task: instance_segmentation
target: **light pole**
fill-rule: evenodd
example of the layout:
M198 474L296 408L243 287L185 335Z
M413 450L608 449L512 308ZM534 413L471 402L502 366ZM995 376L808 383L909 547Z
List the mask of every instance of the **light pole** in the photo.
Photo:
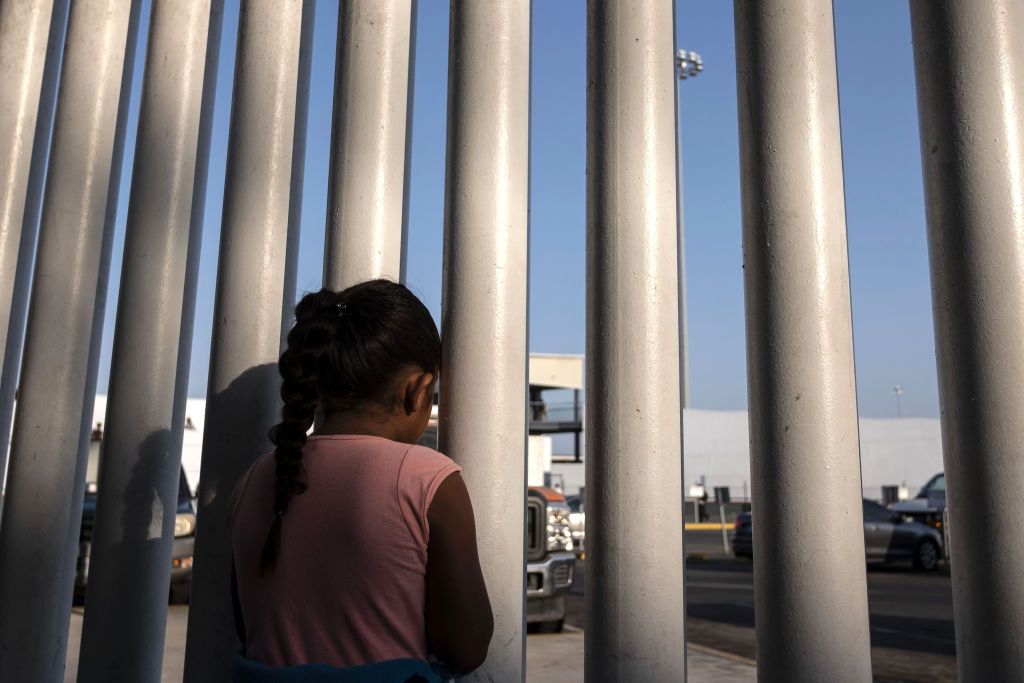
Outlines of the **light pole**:
M893 387L893 391L895 395L896 399L897 413L897 418L901 418L901 395L905 392L900 384L898 384Z
M690 404L688 357L688 341L686 315L685 250L683 204L683 195L681 130L678 95L679 91L677 86L676 115L677 188L677 225L678 275L680 371L681 393L681 408L688 408ZM675 64L679 82L695 77L703 71L703 61L701 55L696 52L678 49L675 56Z
M696 52L679 49L676 53L676 63L679 81L699 75L703 70L703 63L702 56Z

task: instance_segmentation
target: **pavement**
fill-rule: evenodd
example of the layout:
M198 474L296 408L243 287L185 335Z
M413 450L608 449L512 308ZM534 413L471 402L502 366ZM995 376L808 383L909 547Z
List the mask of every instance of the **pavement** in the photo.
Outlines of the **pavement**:
M584 634L580 629L570 628L566 633L547 635L542 634L530 635L527 641L527 682L532 683L581 683L584 679L583 658ZM756 679L756 670L752 661L698 645L689 645L687 649L688 680L692 683L753 683Z
M570 626L564 634L532 634L527 637L527 682L532 683L581 683L583 679L583 632ZM688 678L690 682L713 683L746 683L756 681L755 667L749 660L692 644L688 649ZM167 683L179 683L183 678L184 649L188 610L187 606L170 606L168 614L162 682ZM76 607L72 613L64 683L74 683L76 677L83 610Z

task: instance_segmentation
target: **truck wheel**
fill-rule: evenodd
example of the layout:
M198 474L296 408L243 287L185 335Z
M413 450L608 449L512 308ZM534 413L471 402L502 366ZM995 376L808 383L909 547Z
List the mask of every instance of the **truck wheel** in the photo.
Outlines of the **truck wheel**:
M564 628L564 618L553 621L540 622L538 625L538 632L545 634L552 634L561 633Z
M926 571L932 571L936 569L938 563L939 553L938 546L934 541L925 539L918 545L914 555L914 567L919 570Z

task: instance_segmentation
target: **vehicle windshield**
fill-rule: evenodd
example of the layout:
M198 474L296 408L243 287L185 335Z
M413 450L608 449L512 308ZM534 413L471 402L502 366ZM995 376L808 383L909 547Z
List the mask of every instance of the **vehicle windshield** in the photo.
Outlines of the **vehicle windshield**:
M945 481L944 474L938 474L927 483L922 488L917 497L920 498L927 498L930 492L940 492L945 493Z

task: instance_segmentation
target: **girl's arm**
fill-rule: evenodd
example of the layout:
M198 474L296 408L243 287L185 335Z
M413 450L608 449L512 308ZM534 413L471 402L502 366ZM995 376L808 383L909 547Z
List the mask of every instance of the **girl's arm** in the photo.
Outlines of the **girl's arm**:
M430 530L426 584L426 618L428 639L432 653L458 674L467 673L479 667L485 659L493 631L493 616L480 566L476 541L475 522L470 498L462 477L457 472L447 477L438 489L428 510L428 518Z

